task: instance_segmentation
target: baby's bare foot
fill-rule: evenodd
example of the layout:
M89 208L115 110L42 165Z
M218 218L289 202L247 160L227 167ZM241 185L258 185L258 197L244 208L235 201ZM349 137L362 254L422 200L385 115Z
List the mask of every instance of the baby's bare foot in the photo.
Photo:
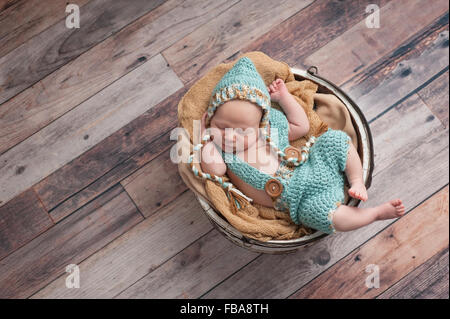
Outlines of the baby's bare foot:
M354 198L359 199L363 201L367 201L368 197L367 191L365 186L363 182L354 182L351 187L348 191L349 195Z
M395 199L374 208L377 210L377 220L383 220L395 218L403 216L405 212L405 208L400 199Z

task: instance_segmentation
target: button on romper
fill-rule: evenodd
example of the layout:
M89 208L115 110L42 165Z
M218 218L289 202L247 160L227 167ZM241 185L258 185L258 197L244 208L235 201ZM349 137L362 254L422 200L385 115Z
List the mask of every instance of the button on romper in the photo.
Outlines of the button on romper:
M289 213L291 218L295 224L302 224L328 234L335 232L332 222L332 215L345 198L344 187L345 170L350 140L348 134L343 131L329 128L325 133L318 137L310 149L307 161L299 166L288 166L286 160L282 160L274 176L265 173L247 163L234 154L223 152L219 147L218 149L229 169L242 180L257 189L264 190L268 180L277 179L283 186L282 193L274 201L275 209ZM272 107L269 116L271 140L276 143L278 148L283 150L290 146L288 138L289 124L284 113Z

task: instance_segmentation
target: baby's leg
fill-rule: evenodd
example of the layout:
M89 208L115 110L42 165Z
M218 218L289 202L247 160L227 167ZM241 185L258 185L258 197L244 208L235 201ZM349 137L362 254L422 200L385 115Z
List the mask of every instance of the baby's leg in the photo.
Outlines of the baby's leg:
M395 199L378 206L370 208L361 208L343 205L340 205L333 215L332 220L333 225L336 231L350 231L367 225L375 221L395 218L400 217L404 214L405 208L400 199Z
M351 186L348 192L351 197L359 199L365 201L368 199L367 191L363 179L363 170L360 159L356 149L349 139L349 150L348 150L346 166L345 171L349 182Z

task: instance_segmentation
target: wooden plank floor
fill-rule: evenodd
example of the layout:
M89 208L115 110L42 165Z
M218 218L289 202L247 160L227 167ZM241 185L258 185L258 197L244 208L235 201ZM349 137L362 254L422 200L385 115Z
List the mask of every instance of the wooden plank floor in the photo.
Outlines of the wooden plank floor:
M315 0L252 1L248 0L168 0L148 1L76 0L81 12L80 30L65 28L65 1L0 0L0 298L448 298L449 246L449 6L445 0L357 0L353 1ZM250 51L260 51L293 67L318 66L320 74L342 87L358 104L369 122L374 140L375 169L368 199L361 207L376 205L390 198L402 198L408 213L404 218L375 223L356 231L329 236L315 245L287 255L267 255L248 251L231 243L216 231L203 213L193 194L183 182L169 156L173 142L168 135L177 125L177 103L188 89L212 67ZM81 281L79 289L66 289L66 267L69 263L79 265ZM380 7L380 28L369 29L366 25L366 7L373 2ZM369 265L379 267L380 287L366 288Z

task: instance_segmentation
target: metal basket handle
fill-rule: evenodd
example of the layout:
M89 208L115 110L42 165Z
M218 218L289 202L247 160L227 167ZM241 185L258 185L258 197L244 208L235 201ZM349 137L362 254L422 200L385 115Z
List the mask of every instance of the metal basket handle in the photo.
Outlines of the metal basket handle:
M307 70L308 73L312 75L317 75L318 73L318 67L314 66L310 66Z

